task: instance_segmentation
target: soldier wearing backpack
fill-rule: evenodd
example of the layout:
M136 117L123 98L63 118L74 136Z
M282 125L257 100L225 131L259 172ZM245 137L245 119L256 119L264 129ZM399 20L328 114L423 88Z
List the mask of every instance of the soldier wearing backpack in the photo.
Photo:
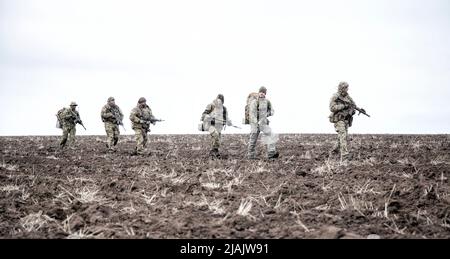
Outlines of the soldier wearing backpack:
M114 146L116 146L118 142L120 133L119 125L123 125L123 119L124 115L120 109L115 103L115 99L113 97L109 97L106 105L102 108L101 113L101 118L105 125L105 129L107 134L107 146L110 152L115 151Z
M226 107L222 104L224 104L224 96L220 93L212 103L208 104L205 110L202 114L201 118L202 124L202 131L208 131L211 136L211 145L210 156L215 157L220 157L219 151L220 145L221 132L225 125L232 126L232 122L228 117L228 113Z
M258 137L261 131L263 133L266 139L267 145L267 155L269 159L278 158L279 154L276 149L275 142L275 137L269 125L268 117L273 115L274 111L270 101L266 97L267 90L264 86L260 88L257 96L250 94L248 101L248 107L246 107L246 112L248 109L248 118L244 119L244 122L250 124L251 128L250 137L248 147L248 159L256 159L256 145Z
M77 105L74 101L70 104L70 108L64 108L58 111L57 115L58 121L58 128L62 128L63 132L60 143L60 148L64 148L67 142L68 142L70 146L73 146L75 142L76 128L76 124L78 123L82 124L79 113L76 109Z

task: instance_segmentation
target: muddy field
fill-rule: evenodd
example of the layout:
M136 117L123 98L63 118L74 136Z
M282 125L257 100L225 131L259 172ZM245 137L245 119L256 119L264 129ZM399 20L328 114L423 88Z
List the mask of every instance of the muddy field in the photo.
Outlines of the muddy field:
M450 238L450 135L427 136L353 135L351 149L355 157L348 165L340 165L336 157L328 157L335 135L281 135L277 144L282 157L276 160L265 160L265 150L259 141L259 160L245 160L247 135L223 135L222 159L209 159L208 154L209 137L205 135L149 135L148 156L131 156L134 144L131 136L122 136L117 153L107 153L103 136L78 137L76 149L68 149L62 152L57 149L58 137L0 137L0 237L7 238L278 238Z

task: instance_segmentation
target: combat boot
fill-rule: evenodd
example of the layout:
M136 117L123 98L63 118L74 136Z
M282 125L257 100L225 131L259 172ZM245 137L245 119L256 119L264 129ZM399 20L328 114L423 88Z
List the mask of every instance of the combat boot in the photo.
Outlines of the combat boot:
M279 157L279 152L275 151L277 152L271 153L268 155L268 159L275 159Z
M215 149L210 150L210 156L213 158L220 158L219 150L217 148L213 148Z

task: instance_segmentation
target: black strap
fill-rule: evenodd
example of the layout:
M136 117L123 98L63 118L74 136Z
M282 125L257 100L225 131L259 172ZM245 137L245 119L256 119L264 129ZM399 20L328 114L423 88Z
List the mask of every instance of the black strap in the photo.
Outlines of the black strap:
M227 111L225 106L223 106L223 121L226 122L227 120L227 115L226 117Z
M256 99L257 103L257 122L259 122L259 99L260 98Z

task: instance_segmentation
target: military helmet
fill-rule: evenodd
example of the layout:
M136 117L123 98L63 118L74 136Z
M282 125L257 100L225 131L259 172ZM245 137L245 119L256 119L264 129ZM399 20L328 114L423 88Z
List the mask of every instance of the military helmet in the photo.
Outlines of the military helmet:
M107 101L107 102L111 102L115 101L114 97L109 97Z
M348 87L349 86L347 82L343 81L339 83L338 88L341 89L345 87Z
M145 103L146 101L147 100L143 97L141 97L138 101L139 104Z
M223 94L219 94L217 97L218 100L219 98L222 102L223 105L224 101L224 95Z
M70 105L71 106L78 106L75 102L71 102Z
M263 93L262 92L266 94L267 92L267 88L263 86L262 85L259 89L259 93Z

